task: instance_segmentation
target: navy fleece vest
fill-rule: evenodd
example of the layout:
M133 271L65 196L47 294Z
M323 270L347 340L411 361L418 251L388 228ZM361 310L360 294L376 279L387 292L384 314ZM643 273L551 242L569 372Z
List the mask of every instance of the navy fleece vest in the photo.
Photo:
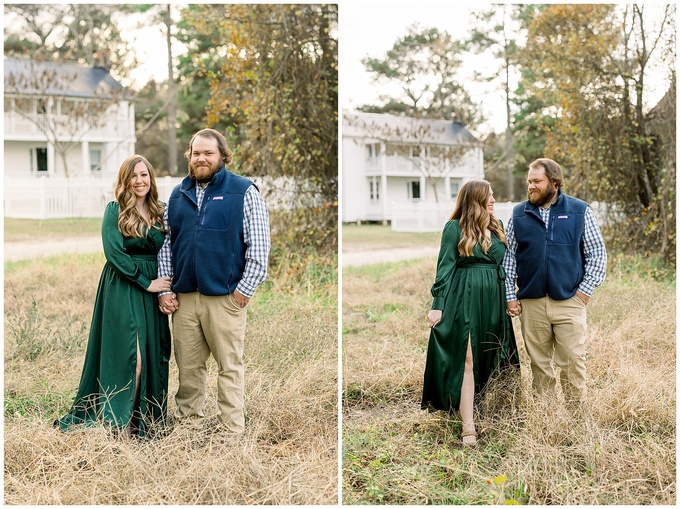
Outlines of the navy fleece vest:
M200 211L197 207L195 181L188 176L173 190L168 202L168 217L171 233L172 264L174 273L172 290L177 293L185 293L197 291L205 295L215 296L231 294L242 277L245 265L245 248L243 237L243 209L245 192L254 182L228 171L223 167L206 187Z
M518 298L540 298L547 295L556 300L566 300L574 295L585 274L585 258L583 250L583 238L585 223L586 202L569 196L560 192L557 202L551 206L547 229L541 217L538 207L527 201L518 204L513 210L513 224L517 246L516 250Z

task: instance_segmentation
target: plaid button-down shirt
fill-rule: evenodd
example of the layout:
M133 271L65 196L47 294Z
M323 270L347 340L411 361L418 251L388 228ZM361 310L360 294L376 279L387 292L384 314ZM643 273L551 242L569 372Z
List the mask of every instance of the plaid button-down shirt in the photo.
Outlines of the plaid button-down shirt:
M584 218L585 224L583 237L585 261L585 275L578 288L582 293L590 297L594 291L595 287L600 285L605 280L606 272L607 258L605 244L595 217L590 207L586 207ZM508 246L502 263L506 272L506 302L517 300L515 290L517 275L517 265L515 255L517 247L517 243L514 232L513 218L511 216L506 227L506 234ZM550 207L546 208L542 207L537 207L547 228L550 215Z
M271 243L268 213L266 206L259 192L254 186L250 186L244 196L243 223L244 243L246 247L245 257L246 261L243 275L235 290L247 297L252 297L256 289L266 278L269 252ZM164 226L167 230L164 243L158 255L158 277L173 276L173 269L171 259L171 250L170 229L168 221L168 205L166 205L163 217ZM199 185L195 185L198 209L200 210L205 192L205 188ZM160 292L161 296L172 292Z

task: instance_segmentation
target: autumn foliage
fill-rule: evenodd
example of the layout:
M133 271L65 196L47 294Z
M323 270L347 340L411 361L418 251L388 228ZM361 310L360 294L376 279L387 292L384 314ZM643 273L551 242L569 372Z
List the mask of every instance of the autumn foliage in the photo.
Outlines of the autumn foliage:
M676 152L674 46L674 5L664 6L656 18L651 18L644 12L647 6L583 5L552 5L537 14L529 26L524 65L534 70L533 92L550 107L554 123L547 131L545 155L559 161L565 169L569 191L586 200L604 202L614 214L609 236L613 244L627 251L661 253L668 263L675 260L675 206ZM659 54L669 63L665 78L670 81L669 92L653 109L645 111L647 96L646 81L649 77L652 57Z
M209 35L219 47L220 64L205 71L210 80L210 96L206 109L207 124L212 127L229 118L228 134L235 149L234 159L239 171L247 175L281 177L295 183L296 191L291 197L288 211L280 221L280 232L274 232L275 248L299 250L302 245L323 252L335 252L337 248L338 120L337 5L242 5L194 5L185 18L200 33Z

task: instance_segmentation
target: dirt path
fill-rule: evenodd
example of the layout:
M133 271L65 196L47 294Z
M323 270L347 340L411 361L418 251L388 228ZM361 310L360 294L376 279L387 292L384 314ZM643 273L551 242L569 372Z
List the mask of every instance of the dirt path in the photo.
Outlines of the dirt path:
M97 235L84 237L74 237L55 240L40 240L25 242L4 242L4 261L15 261L55 255L65 253L94 253L102 250L101 236ZM375 250L351 251L342 253L342 267L359 266L380 263L386 263L409 259L436 257L439 249L437 245L429 247L415 247Z
M100 234L95 236L65 238L57 240L44 240L24 242L8 242L4 243L4 261L15 261L55 255L65 253L91 253L103 250Z
M394 262L402 260L432 257L438 257L439 246L430 246L428 247L415 247L388 249L368 251L351 251L342 253L342 267L368 265L373 264Z

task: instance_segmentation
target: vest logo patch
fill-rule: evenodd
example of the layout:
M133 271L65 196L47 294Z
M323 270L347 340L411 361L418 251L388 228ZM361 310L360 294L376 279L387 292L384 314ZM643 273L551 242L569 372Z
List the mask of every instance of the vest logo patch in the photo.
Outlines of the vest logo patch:
M216 196L212 198L214 199L212 200L223 200L223 196Z
M560 215L562 216L558 216L557 219L567 219L570 217L567 215Z

